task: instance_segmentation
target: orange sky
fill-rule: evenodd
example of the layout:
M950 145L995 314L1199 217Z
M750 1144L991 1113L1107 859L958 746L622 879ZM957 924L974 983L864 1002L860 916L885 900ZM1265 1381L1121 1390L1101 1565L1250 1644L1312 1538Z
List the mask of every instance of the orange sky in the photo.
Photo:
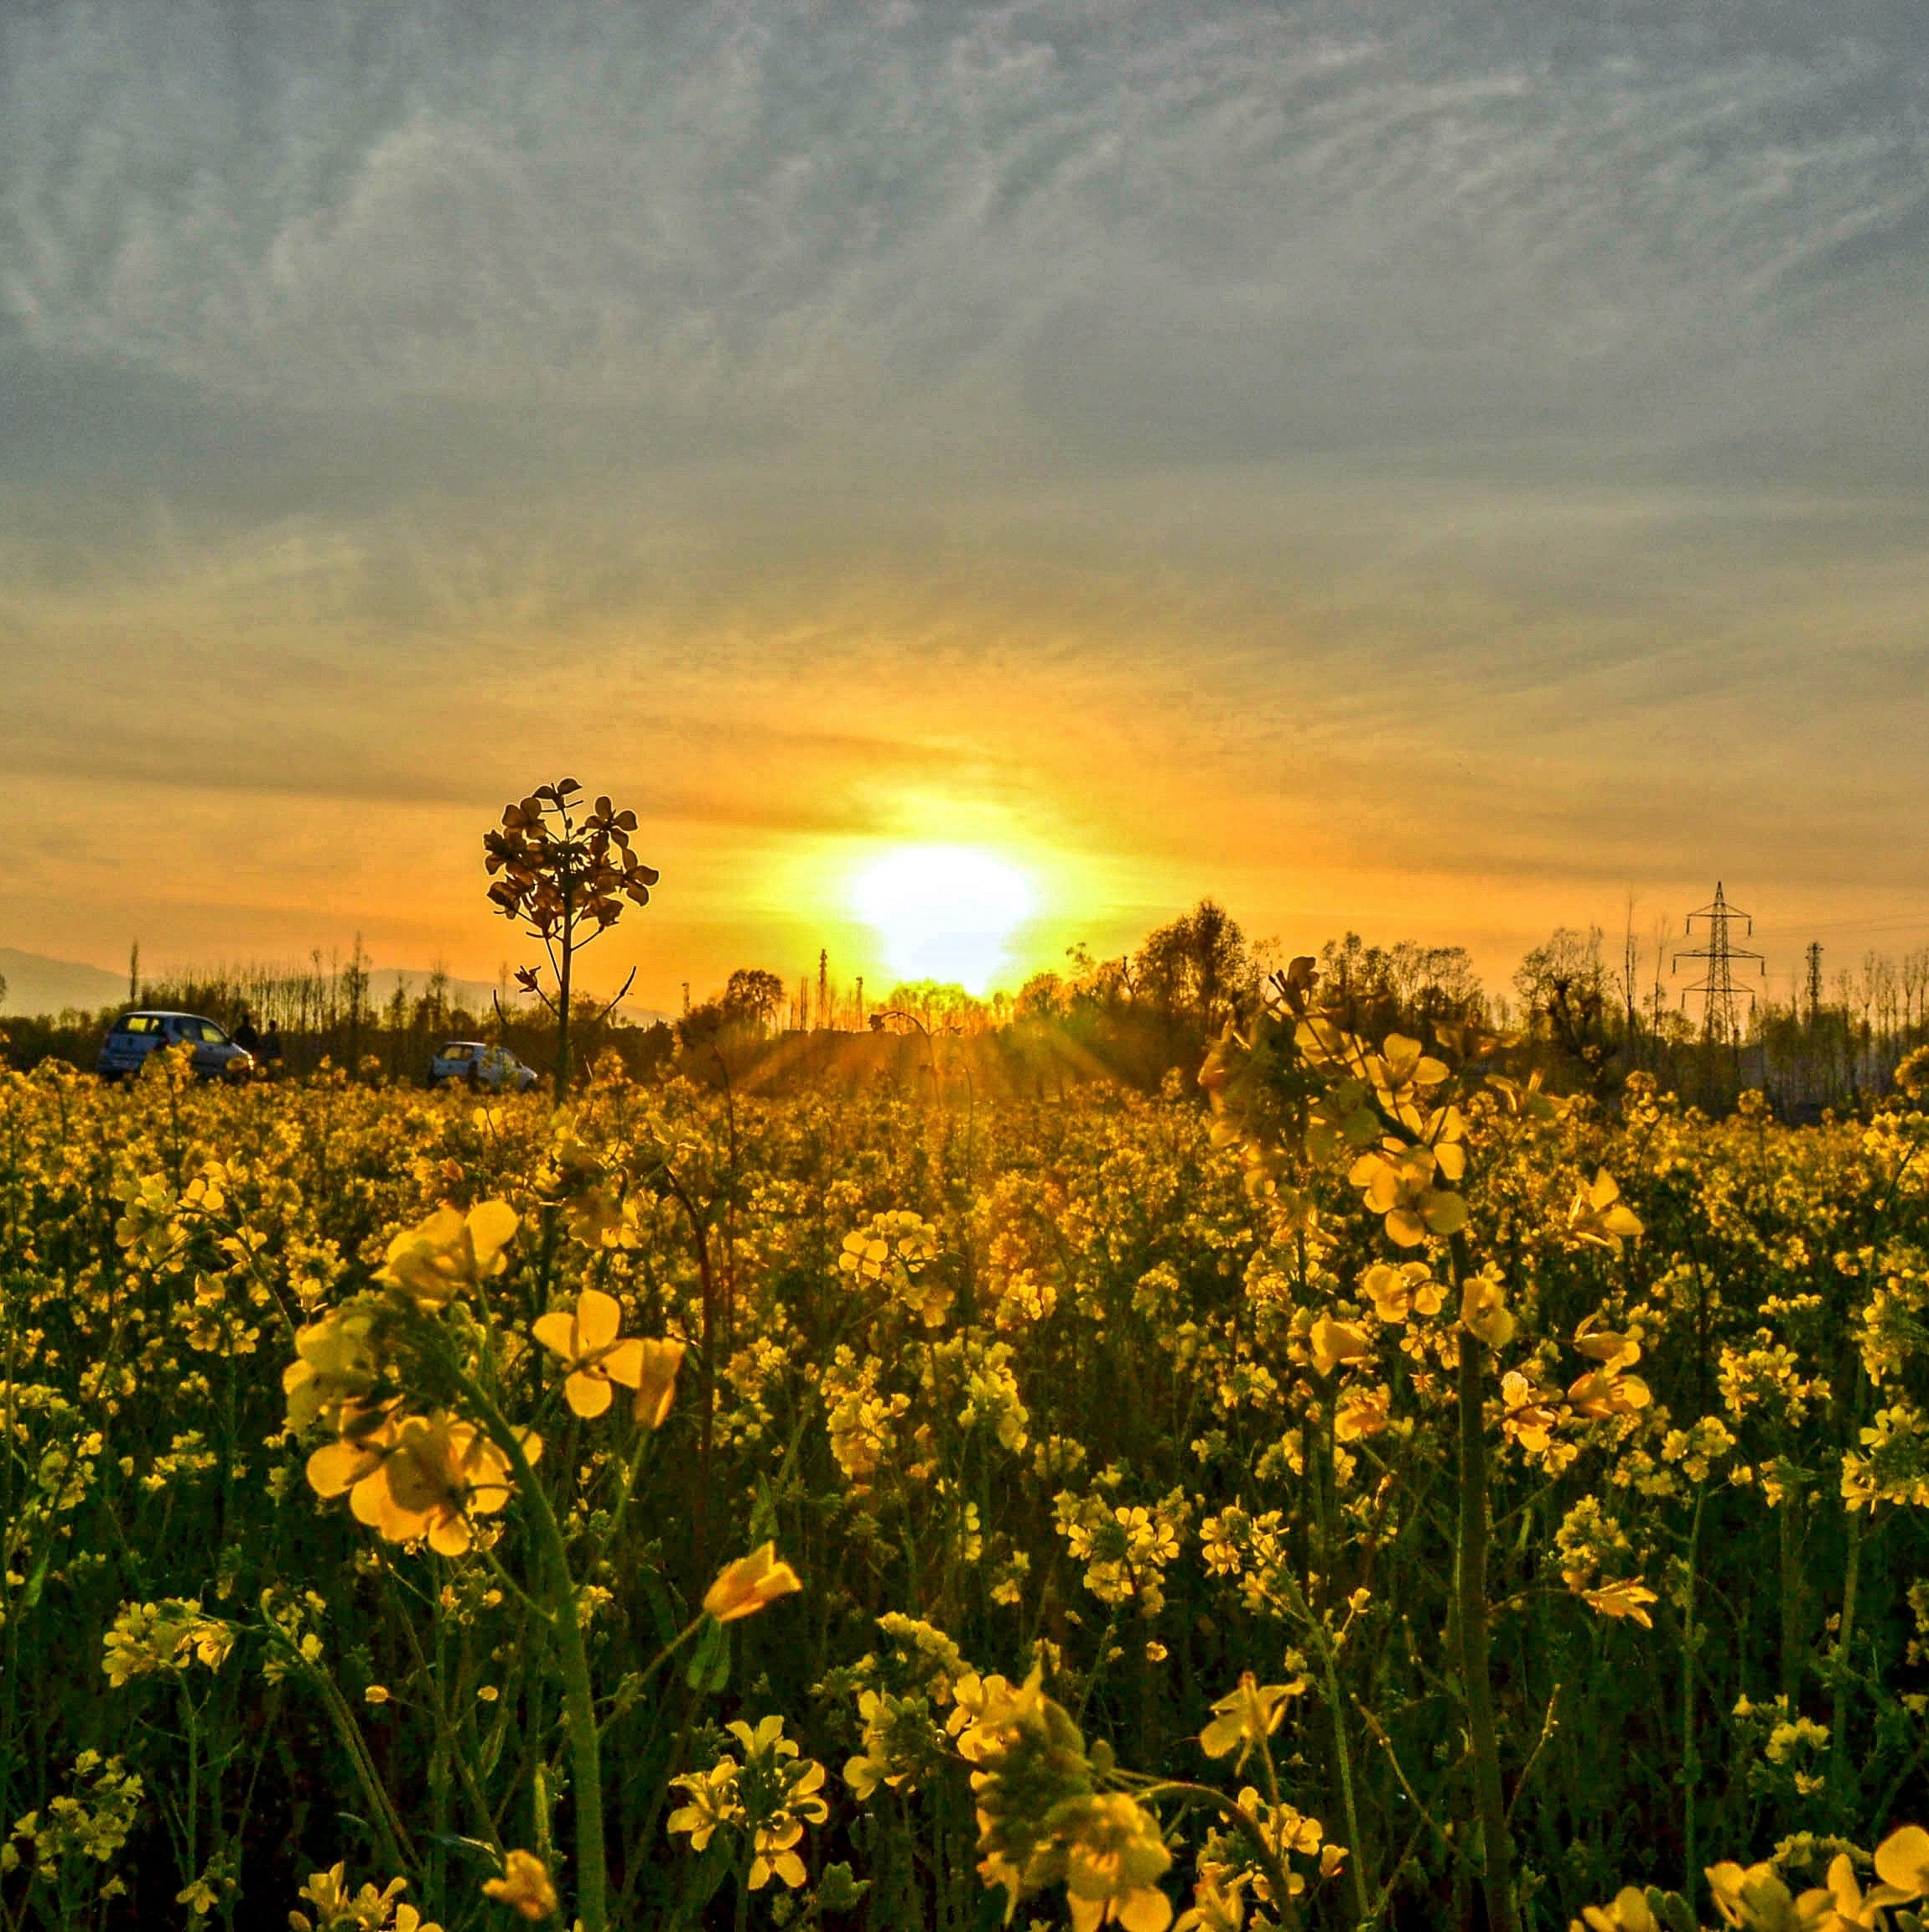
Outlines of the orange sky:
M743 965L880 974L879 946L845 902L850 875L899 843L974 844L1028 870L1041 899L1008 978L1085 944L1114 952L1206 893L1291 951L1344 931L1468 944L1492 984L1556 923L1652 926L1727 889L1757 915L1781 985L1813 936L1836 966L1929 942L1928 249L1896 184L1921 178L1889 80L1925 65L1914 37L1839 43L1828 21L1657 19L1358 6L892 10L844 39L779 7L695 7L679 23L562 5L482 28L425 12L412 38L361 0L261 8L244 45L215 12L161 34L138 5L53 5L10 25L0 81L0 802L14 831L0 881L0 945L114 967L137 937L150 969L366 944L379 963L489 976L523 953L484 905L480 838L508 797L566 771L635 806L663 886L597 968L663 1008Z

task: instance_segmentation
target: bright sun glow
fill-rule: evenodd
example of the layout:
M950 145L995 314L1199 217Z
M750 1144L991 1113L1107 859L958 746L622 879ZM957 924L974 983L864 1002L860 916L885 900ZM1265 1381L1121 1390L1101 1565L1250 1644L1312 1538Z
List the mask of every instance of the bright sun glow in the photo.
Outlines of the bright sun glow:
M956 983L980 995L1007 961L1008 942L1033 910L1033 892L1024 875L1014 868L968 847L929 845L899 849L864 870L853 883L853 904L858 916L881 937L889 969L901 980L931 979Z

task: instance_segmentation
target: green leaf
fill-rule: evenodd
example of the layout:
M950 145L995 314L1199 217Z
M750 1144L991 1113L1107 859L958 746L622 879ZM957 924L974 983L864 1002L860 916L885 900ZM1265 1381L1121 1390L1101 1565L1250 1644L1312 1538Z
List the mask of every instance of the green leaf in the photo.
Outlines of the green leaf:
M727 1686L730 1672L730 1647L728 1627L715 1621L706 1622L685 1675L689 1687L701 1695L716 1695Z
M640 1572L639 1580L660 1645L666 1649L674 1644L685 1620L680 1614L680 1605L672 1599L672 1589L656 1570L646 1568Z

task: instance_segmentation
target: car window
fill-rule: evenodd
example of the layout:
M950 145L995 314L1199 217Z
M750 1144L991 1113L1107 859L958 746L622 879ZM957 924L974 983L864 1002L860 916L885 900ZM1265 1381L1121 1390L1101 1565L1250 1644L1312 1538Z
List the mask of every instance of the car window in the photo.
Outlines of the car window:
M199 1036L204 1042L220 1045L230 1044L229 1037L224 1030L215 1023L205 1021L199 1022Z
M472 1057L477 1050L472 1043L453 1041L445 1044L440 1050L438 1057L444 1059L461 1059Z
M115 1025L114 1031L127 1034L145 1035L160 1031L160 1023L150 1015L137 1014L125 1016Z

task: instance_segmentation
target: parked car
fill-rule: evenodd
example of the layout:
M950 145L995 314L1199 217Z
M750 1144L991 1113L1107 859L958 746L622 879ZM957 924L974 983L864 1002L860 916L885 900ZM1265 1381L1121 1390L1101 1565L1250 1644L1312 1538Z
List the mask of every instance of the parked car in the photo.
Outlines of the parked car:
M221 1026L204 1016L170 1011L142 1010L126 1013L116 1021L103 1041L97 1062L97 1072L110 1083L137 1072L152 1053L163 1046L190 1046L193 1049L192 1068L200 1078L241 1079L253 1074L258 1063L253 1053L235 1044Z
M505 1047L473 1041L452 1041L445 1043L432 1059L428 1078L432 1088L451 1080L462 1080L470 1084L520 1092L532 1086L539 1076Z

